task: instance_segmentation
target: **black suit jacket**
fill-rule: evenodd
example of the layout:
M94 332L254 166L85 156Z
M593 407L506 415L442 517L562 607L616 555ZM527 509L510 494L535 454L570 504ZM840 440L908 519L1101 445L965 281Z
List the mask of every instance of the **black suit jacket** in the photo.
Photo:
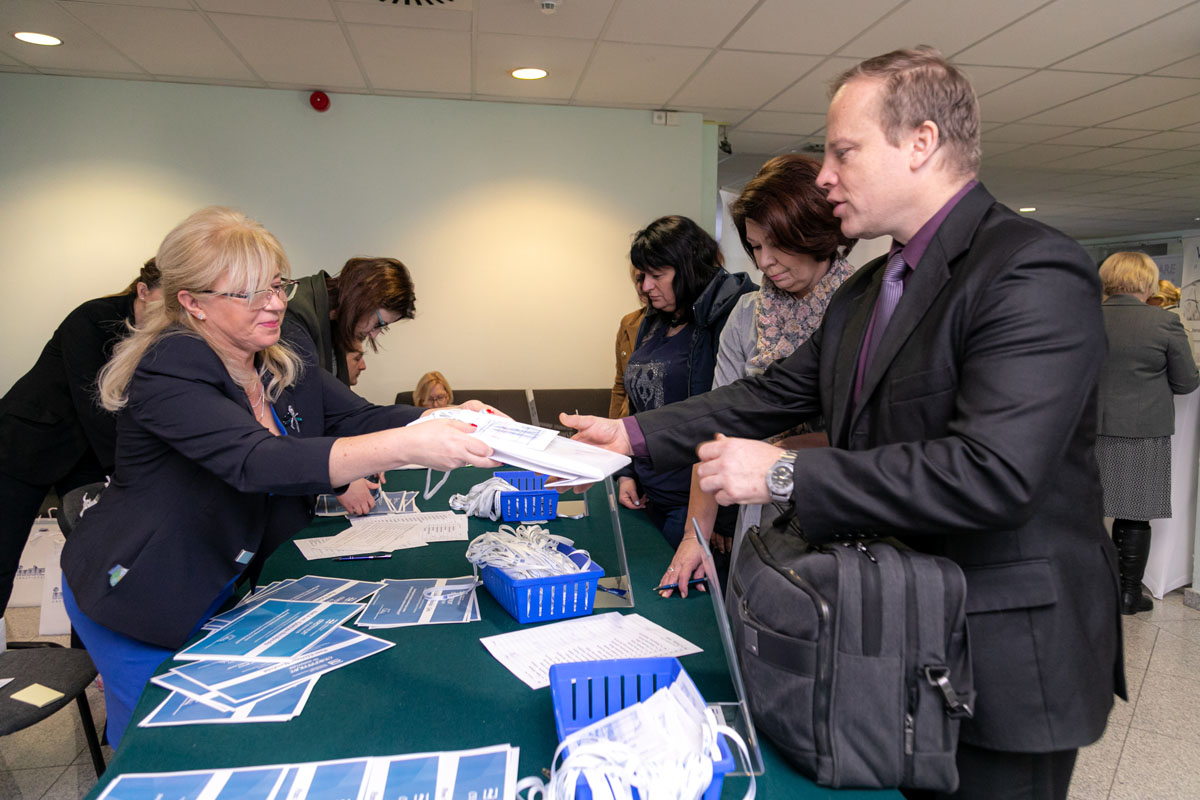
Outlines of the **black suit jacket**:
M1096 421L1096 380L1105 352L1098 274L1084 252L1063 234L1009 211L979 185L960 201L942 224L912 275L864 380L858 407L852 398L857 358L879 290L885 259L876 260L852 276L832 299L819 332L798 350L763 373L691 400L637 417L655 464L670 467L693 459L695 444L717 432L759 439L824 413L833 447L801 451L795 466L795 503L799 524L814 541L893 533L916 549L948 556L963 567L968 583L967 612L978 695L975 718L961 727L963 741L998 750L1041 752L1085 746L1102 735L1115 688L1124 693L1115 552L1102 526L1101 496L1093 450Z
M95 403L95 380L98 372L110 356L113 347L128 331L127 320L132 321L134 294L92 299L73 310L58 327L31 370L18 380L0 401L0 471L31 484L49 486L66 476L90 448L104 471L111 472L114 464L116 418Z
M245 394L207 343L195 335L179 332L164 337L143 357L130 384L128 404L118 417L118 466L99 503L84 514L61 554L63 573L81 611L112 630L166 648L179 648L223 589L252 563L260 561L310 521L312 494L330 491L328 458L335 437L365 433L403 425L416 418L413 408L372 406L311 363L273 405L288 435L276 437L255 421Z

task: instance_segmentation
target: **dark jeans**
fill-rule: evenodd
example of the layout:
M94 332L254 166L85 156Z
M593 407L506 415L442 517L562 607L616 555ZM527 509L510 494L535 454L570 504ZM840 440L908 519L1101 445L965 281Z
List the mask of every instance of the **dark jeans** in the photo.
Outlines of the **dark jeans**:
M51 485L34 485L0 472L0 615L4 613L11 595L15 574L20 562L21 555L41 505L51 488L55 489L60 497L70 490L88 483L105 480L105 473L90 449L85 456L64 476Z
M957 760L960 782L958 790L952 794L913 790L901 790L907 800L1066 800L1078 750L1067 750L1048 753L1010 753L985 749L959 742Z

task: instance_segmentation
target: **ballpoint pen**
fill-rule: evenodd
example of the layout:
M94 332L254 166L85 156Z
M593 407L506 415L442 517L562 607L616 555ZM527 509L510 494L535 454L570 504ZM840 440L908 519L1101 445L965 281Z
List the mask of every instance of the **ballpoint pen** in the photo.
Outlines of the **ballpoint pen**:
M651 591L662 591L672 589L677 589L679 585L678 583L668 583L656 587ZM707 583L707 578L695 578L697 579L692 579L687 582L688 587Z
M393 558L389 552L385 554L376 554L350 555L332 558L332 560L337 561L377 560L380 560Z

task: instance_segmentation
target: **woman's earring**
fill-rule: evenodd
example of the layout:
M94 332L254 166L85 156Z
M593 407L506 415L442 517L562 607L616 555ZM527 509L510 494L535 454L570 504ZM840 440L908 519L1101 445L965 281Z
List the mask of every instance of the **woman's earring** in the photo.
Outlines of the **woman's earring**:
M197 318L201 321L203 321L206 319L206 315L202 312L197 314Z

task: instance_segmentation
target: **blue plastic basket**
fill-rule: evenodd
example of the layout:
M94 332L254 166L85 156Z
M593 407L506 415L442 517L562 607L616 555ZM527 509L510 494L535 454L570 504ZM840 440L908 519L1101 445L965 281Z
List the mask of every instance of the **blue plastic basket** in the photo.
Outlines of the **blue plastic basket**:
M591 568L580 572L541 578L514 579L497 567L486 566L480 571L483 583L493 597L520 623L538 622L583 616L592 612L599 579L604 576L604 570L593 562ZM557 550L566 554L579 566L584 566L589 560L586 554L565 544L559 544Z
M557 515L558 491L544 489L547 476L528 471L496 471L493 476L504 479L518 490L500 493L502 519L509 522L518 521L545 521L554 519Z
M556 728L560 742L572 733L618 711L648 698L657 690L669 685L685 671L676 657L605 660L554 664L549 673ZM723 736L717 741L721 758L713 763L713 779L703 796L707 800L719 800L724 777L735 768L735 759ZM576 787L576 800L590 800L591 792L582 778Z

